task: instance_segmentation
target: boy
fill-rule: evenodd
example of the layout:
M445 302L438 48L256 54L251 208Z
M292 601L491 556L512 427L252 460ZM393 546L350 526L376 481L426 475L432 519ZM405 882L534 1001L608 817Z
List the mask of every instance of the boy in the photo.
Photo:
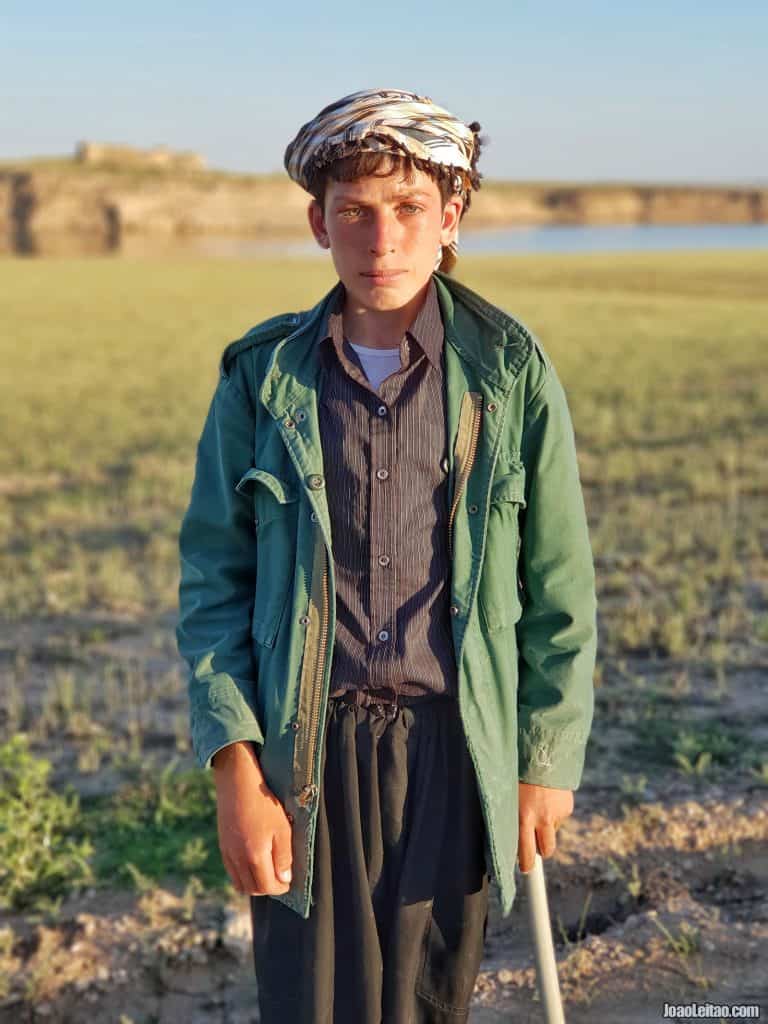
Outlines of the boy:
M491 873L499 884L504 915L514 904L516 857L523 872L555 850L555 829L572 811L592 718L596 638L594 573L570 416L562 387L547 355L524 325L450 277L461 218L478 186L479 124L466 125L426 97L383 88L345 96L304 125L285 152L286 170L312 197L307 217L318 244L329 249L340 281L310 312L273 316L227 347L199 446L192 495L181 529L179 649L190 665L191 731L198 762L215 769L219 838L224 864L237 890L250 894L261 1020L269 1024L442 1022L466 1017L483 952Z

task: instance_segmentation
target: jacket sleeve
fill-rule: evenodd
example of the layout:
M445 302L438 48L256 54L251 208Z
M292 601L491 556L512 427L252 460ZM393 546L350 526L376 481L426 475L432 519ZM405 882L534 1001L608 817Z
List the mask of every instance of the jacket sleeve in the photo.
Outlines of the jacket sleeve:
M198 445L190 501L180 527L179 540L180 563L179 616L176 632L178 650L190 667L188 690L192 746L201 768L209 769L215 752L234 741L253 741L259 753L264 739L256 708L256 683L250 636L254 597L257 550L251 498L236 491L235 486L252 463L254 419L248 400L221 367L220 378L213 396Z
M593 680L597 643L595 574L576 456L575 437L565 393L554 368L547 357L542 382L528 401L520 450L526 470L526 504L521 522L520 571L526 598L517 628L519 659L518 720L519 781L555 788L577 790L580 784L594 709Z

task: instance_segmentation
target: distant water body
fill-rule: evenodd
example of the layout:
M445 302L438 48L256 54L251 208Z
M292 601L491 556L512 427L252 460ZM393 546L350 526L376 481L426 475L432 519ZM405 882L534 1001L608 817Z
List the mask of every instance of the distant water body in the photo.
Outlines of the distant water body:
M463 231L460 236L459 251L468 254L550 253L659 250L756 249L768 248L768 224L739 224L663 225L559 225ZM328 251L320 250L314 241L265 241L206 236L192 241L188 245L197 253L211 257L234 257L299 255L329 258Z

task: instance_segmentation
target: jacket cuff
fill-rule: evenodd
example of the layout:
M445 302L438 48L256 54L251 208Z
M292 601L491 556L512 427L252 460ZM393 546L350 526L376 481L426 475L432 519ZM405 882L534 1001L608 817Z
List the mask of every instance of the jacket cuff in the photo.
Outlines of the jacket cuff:
M257 747L258 754L265 743L263 730L255 712L232 677L225 674L217 674L207 686L204 679L197 678L190 706L190 719L192 746L199 765L202 769L211 769L213 755L223 747L238 741L252 741Z
M589 733L579 726L563 729L549 730L538 727L521 728L518 733L519 782L559 789L577 790L581 782Z

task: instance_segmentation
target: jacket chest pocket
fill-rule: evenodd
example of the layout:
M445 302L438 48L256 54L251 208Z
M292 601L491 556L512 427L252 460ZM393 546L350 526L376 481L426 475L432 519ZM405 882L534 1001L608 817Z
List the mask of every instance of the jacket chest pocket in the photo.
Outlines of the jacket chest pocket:
M484 562L478 589L479 612L488 633L503 629L517 622L522 611L522 590L518 570L521 541L520 509L525 508L525 470L523 464L511 466L511 471L500 476L493 482L490 501Z
M298 494L296 485L264 469L250 468L236 485L236 490L243 494L252 493L254 525L257 541L257 560L256 585L251 633L254 640L267 647L272 647L286 607L294 577L298 504Z

